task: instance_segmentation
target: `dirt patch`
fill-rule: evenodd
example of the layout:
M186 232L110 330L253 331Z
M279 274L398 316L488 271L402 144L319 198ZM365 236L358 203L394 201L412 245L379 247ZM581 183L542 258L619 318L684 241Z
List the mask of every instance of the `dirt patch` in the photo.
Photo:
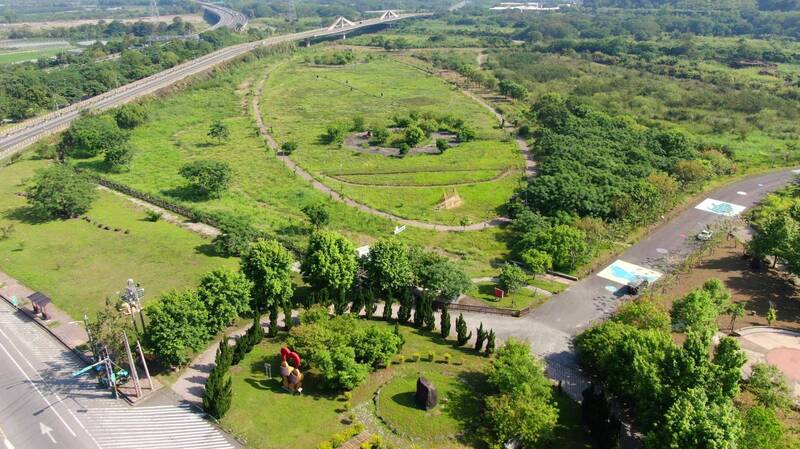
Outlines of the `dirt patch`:
M800 331L800 291L794 282L794 278L786 273L775 269L756 271L750 269L750 260L743 257L743 247L738 243L735 248L732 243L724 242L705 257L699 265L687 273L678 275L677 280L667 293L664 303L669 311L674 300L701 286L706 280L714 278L720 279L731 293L733 301L743 303L747 312L745 316L736 320L735 327L767 325L766 316L771 302L777 310L777 319L772 326ZM730 326L730 317L724 315L717 319L720 329L727 330Z

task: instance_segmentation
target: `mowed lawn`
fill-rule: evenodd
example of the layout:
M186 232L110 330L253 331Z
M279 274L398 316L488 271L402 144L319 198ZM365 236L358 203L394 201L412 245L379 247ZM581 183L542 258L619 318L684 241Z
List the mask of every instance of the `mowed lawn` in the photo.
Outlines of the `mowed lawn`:
M520 183L522 160L516 145L505 133L497 128L497 119L492 113L442 80L408 65L395 57L383 56L369 62L331 68L308 66L299 58L274 70L266 83L261 105L262 116L278 141L297 141L300 147L291 157L329 186L362 203L402 217L454 225L462 221L475 222L495 217ZM442 154L420 154L397 158L363 152L321 143L320 137L330 125L349 125L356 116L364 117L367 125L390 126L393 116L405 116L412 112L432 113L436 116L451 115L462 119L477 132L477 140L457 145ZM464 204L460 208L439 211L435 210L448 190L448 183L455 184ZM499 173L511 169L515 172L501 179L491 180ZM363 186L337 182L333 177L369 185Z
M304 205L321 202L327 205L332 219L330 227L342 233L357 245L369 244L378 238L392 234L395 223L385 219L366 214L329 198L316 190L285 167L266 146L256 132L255 124L242 86L248 81L255 82L276 59L243 64L217 74L213 79L198 81L183 90L168 96L147 102L152 115L147 123L133 130L131 139L136 151L130 170L123 173L107 173L100 159L73 160L77 166L94 171L108 178L204 211L222 212L247 218L260 229L284 237L302 248L309 230L301 209ZM496 229L465 233L434 232L410 227L398 237L409 243L442 250L460 263L471 276L485 276L495 270L492 266L505 258L509 250L505 231ZM231 165L234 177L230 190L215 199L196 199L187 194L186 183L178 172L184 163L201 159L221 160ZM218 143L207 136L209 126L218 118L230 128L231 139Z
M115 297L128 278L133 278L145 288L147 302L166 290L194 287L202 274L217 267L237 267L237 260L205 256L210 242L191 232L164 221L150 222L145 220L145 212L127 200L112 193L101 191L97 200L87 215L112 230L102 229L81 219L41 221L31 215L25 199L17 194L24 190L23 181L33 176L35 170L47 166L48 162L24 160L0 169L0 227L13 226L13 231L8 239L0 241L0 269L31 288L44 293L75 319L82 319L85 313L92 317L104 304L106 297Z

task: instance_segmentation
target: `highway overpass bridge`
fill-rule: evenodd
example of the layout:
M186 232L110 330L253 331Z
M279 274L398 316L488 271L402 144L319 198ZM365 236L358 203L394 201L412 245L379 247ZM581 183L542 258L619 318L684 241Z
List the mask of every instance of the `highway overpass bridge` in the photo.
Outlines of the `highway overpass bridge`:
M124 104L148 95L182 80L234 59L257 48L291 42L305 42L339 36L384 25L406 19L429 16L429 13L402 13L386 12L379 17L353 22L340 17L329 27L273 37L262 40L227 47L190 61L185 62L169 69L50 113L21 122L0 133L0 160L19 152L44 137L64 130L84 112L98 112Z

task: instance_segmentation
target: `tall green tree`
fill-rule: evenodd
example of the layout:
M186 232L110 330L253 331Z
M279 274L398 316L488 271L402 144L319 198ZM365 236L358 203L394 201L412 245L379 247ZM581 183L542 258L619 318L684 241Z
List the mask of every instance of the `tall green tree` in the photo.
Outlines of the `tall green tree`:
M227 412L230 408L233 394L231 378L227 374L227 370L222 369L219 365L211 370L204 387L203 402L203 409L210 415L217 419L221 419Z
M88 211L97 196L95 184L86 176L78 173L70 166L62 165L55 165L50 167L37 171L26 191L26 199L37 214L51 218L69 218L77 216Z
M521 268L514 264L506 263L501 270L499 277L499 283L502 289L510 293L514 293L527 284L527 277Z
M537 275L546 273L547 271L552 269L553 265L553 258L546 252L532 248L523 252L521 256L523 261L532 274L534 280Z
M368 259L365 265L371 283L385 293L394 292L407 287L413 278L407 245L396 238L380 239L371 246Z
M457 345L460 346L464 346L469 340L472 336L472 332L468 332L467 325L462 313L460 314L456 321Z
M447 339L449 337L451 329L451 320L448 308L446 305L443 305L441 310L440 317L440 334L443 339Z
M311 235L306 253L301 265L301 272L306 282L317 290L339 291L348 289L352 286L358 266L355 249L349 241L336 232L322 230L316 232Z
M70 127L62 136L58 146L59 159L63 161L67 156L74 157L93 157L104 153L111 148L117 147L127 142L129 138L129 134L117 126L116 122L106 116L85 115L72 123Z
M144 309L148 320L147 331L145 335L146 342L160 362L168 366L180 366L187 362L192 352L202 350L209 337L208 323L209 319L207 310L195 291L191 290L171 291L161 296L158 301L152 302Z
M253 303L253 308L257 311L266 311L279 310L292 296L294 289L291 274L291 269L294 261L290 253L275 240L265 240L261 239L254 243L242 254L241 263L242 272L252 284L251 295Z
M302 211L306 216L314 229L319 229L323 228L329 224L331 219L329 209L322 203L313 203L307 205L302 208Z
M198 296L205 306L209 313L209 327L213 330L220 330L234 323L237 317L241 316L251 311L251 303L250 294L253 284L240 272L222 268L206 273L201 277L198 289Z

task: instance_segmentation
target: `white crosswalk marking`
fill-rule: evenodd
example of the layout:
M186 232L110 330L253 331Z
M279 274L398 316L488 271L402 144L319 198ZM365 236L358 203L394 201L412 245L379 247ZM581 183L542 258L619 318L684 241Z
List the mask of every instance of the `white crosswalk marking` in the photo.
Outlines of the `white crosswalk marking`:
M87 410L84 417L87 428L95 437L103 449L230 449L234 447L224 438L218 430L187 406L160 406L122 409L118 408L95 408Z
M66 406L69 413L82 428L86 430L101 449L235 449L234 442L227 439L223 432L215 427L189 406L177 405L131 407L123 401L114 400L107 389L97 388L97 382L90 376L72 377L72 373L84 366L77 357L30 321L17 315L11 308L4 304L0 304L0 327L7 336L14 336L20 349L36 368L25 367L31 376L41 380L40 389L57 394L57 400Z

